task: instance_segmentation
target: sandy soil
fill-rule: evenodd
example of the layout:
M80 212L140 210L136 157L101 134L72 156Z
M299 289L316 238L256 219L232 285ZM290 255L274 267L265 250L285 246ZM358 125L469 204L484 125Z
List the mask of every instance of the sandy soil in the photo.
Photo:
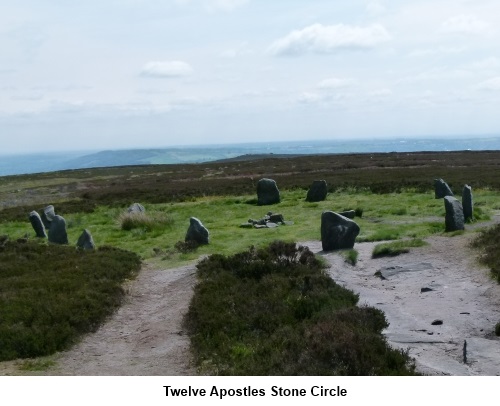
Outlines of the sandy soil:
M390 324L385 333L392 346L407 350L414 357L419 371L431 375L500 375L500 339L493 334L495 324L500 321L500 286L490 278L488 270L478 265L475 259L476 254L468 246L469 235L452 237L430 237L428 246L414 249L409 253L393 258L371 259L374 243L356 244L360 259L356 266L347 265L339 253L322 253L320 241L302 243L321 255L331 264L330 273L338 283L360 294L360 303L377 307L384 311ZM129 292L125 303L110 320L95 333L87 336L74 348L55 357L56 365L39 374L50 375L113 375L184 376L197 374L191 363L188 338L182 330L182 318L187 310L195 282L194 265L168 270L159 270L146 267L127 288ZM18 361L0 363L0 374L21 374ZM463 342L467 340L467 363L463 359ZM432 325L435 320L443 321L441 325Z

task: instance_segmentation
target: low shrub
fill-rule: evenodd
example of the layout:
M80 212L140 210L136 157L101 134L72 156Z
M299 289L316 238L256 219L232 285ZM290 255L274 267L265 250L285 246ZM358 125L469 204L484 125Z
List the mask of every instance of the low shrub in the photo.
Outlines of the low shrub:
M135 276L139 269L141 262L136 254L126 251L104 246L94 251L77 250L69 246L49 245L29 241L22 243L7 241L0 250L0 361L21 358L32 358L47 355L66 349L85 333L95 331L98 327L121 303L124 293L122 286L124 280Z
M480 256L480 261L489 267L492 273L500 284L500 251L499 247L500 235L500 225L498 224L480 232L478 236L472 241L471 246L481 251Z
M381 332L388 322L382 312L371 307L357 307L358 295L336 284L325 272L323 265L309 249L292 243L276 241L263 249L252 248L231 256L216 254L206 258L199 263L197 272L199 280L185 320L185 326L190 335L192 348L201 374L233 375L407 375L415 373L408 354L389 348Z
M179 241L175 244L175 248L178 252L183 253L190 253L196 251L196 249L201 245L195 241L190 240L188 241Z

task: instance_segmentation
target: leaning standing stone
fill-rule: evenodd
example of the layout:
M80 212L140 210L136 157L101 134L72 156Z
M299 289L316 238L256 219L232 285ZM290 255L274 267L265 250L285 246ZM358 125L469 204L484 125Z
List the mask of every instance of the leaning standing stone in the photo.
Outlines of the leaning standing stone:
M469 185L465 185L463 189L462 196L462 202L464 218L465 221L470 220L468 219L473 220L473 202L472 189Z
M95 248L95 244L91 234L86 228L80 236L77 242L77 247L84 250L94 250Z
M42 210L41 219L46 230L50 229L51 222L55 215L54 207L53 205L49 205Z
M324 251L329 251L341 249L352 249L354 246L355 240L360 231L358 224L351 220L337 213L330 211L326 211L322 213L321 222L321 231L322 247Z
M186 242L191 241L197 242L199 244L209 244L209 231L205 228L200 220L194 217L190 217L190 225L187 232L185 239Z
M258 205L269 205L281 202L280 201L280 193L278 189L277 185L275 181L271 179L264 178L259 180L257 185Z
M32 211L29 216L29 219L37 237L41 238L45 238L47 237L44 226L42 220L40 216L37 211Z
M434 182L435 194L435 198L438 199L443 198L447 196L454 196L454 195L447 183L442 179L435 179Z
M452 231L464 230L464 215L462 205L456 198L447 195L444 199L445 208L446 212L445 219L445 231L449 232Z
M49 242L57 244L68 244L68 240L66 228L66 223L65 219L61 216L55 215L51 222L50 228L48 232L48 238Z
M315 181L314 181L307 193L306 201L311 202L316 202L323 201L326 199L327 195L327 182L324 180L317 180Z

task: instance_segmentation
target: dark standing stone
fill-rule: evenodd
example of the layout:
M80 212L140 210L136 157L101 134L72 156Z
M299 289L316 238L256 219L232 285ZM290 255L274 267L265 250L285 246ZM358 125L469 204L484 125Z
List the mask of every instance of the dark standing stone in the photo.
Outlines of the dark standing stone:
M144 206L138 203L135 203L129 207L127 211L129 213L145 213L146 210L145 210Z
M339 214L345 217L350 219L354 219L356 214L355 210L347 210L349 211L340 212Z
M279 213L268 213L269 219L270 222L277 223L277 224L282 223L285 221L283 215Z
M276 184L275 180L269 179L264 178L258 181L257 186L258 205L268 205L275 204L280 202L280 193Z
M470 220L468 219L473 220L473 202L472 189L469 185L465 185L463 189L462 196L462 202L464 219L465 221Z
M77 243L77 247L81 249L88 250L94 250L95 248L95 244L92 237L91 233L89 231L85 229L82 233L78 239Z
M57 244L68 244L68 240L66 228L66 221L62 216L56 215L52 219L48 233L48 238L49 242Z
M445 208L446 212L445 219L445 232L453 231L464 230L464 215L462 206L460 202L455 198L447 195L444 199Z
M185 239L186 242L190 241L194 241L200 244L209 244L209 232L203 225L200 220L194 217L190 217L190 225L187 232Z
M316 202L323 201L326 199L327 195L327 182L324 180L317 180L315 181L314 181L307 193L306 201L311 202Z
M322 247L324 251L329 251L341 249L352 249L354 246L355 240L360 231L358 224L351 220L332 211L327 211L322 214L321 221L321 231Z
M447 183L442 179L435 179L434 182L435 194L435 198L438 199L443 198L447 196L454 196L454 195Z
M29 219L34 230L38 238L46 238L47 236L46 234L44 225L40 216L37 211L32 211L29 216Z

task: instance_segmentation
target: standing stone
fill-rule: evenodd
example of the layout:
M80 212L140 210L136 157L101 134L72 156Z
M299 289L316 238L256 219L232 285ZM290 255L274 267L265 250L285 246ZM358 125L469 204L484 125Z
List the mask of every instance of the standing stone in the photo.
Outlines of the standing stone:
M360 231L358 224L351 220L337 213L330 211L326 211L322 213L321 222L321 231L322 247L324 251L329 251L341 249L352 249L354 246L355 240Z
M50 229L51 222L55 215L54 207L53 205L49 205L42 210L41 219L46 230Z
M355 210L348 210L346 211L340 212L339 214L345 217L350 219L354 219L356 215L356 214Z
M89 231L85 229L78 239L77 243L77 247L84 250L94 250L95 248L95 244L92 237L91 233Z
M453 231L464 230L464 215L462 205L456 198L447 195L444 199L445 208L446 212L445 219L445 231L448 232Z
M435 199L439 199L443 198L447 196L454 196L454 195L447 183L442 179L435 179L434 181L435 195Z
M146 210L145 210L144 206L138 203L134 203L134 204L130 206L127 210L128 213L145 213Z
M34 230L38 238L46 238L47 236L46 234L44 225L40 216L37 211L32 211L29 216L29 219Z
M66 221L62 216L56 215L52 219L48 233L48 241L55 244L68 244L68 240L66 228Z
M276 184L275 180L263 178L258 181L257 185L258 205L269 205L281 202L280 201L280 193Z
M200 244L209 244L209 231L205 228L200 220L194 217L190 217L190 225L187 232L185 239L186 242L190 241L194 241Z
M473 201L472 190L471 186L467 185L465 185L463 189L462 196L462 202L464 218L465 221L469 220L473 220Z
M326 199L327 193L327 182L324 180L315 180L308 191L306 199L306 201L311 202L316 202L323 201Z

